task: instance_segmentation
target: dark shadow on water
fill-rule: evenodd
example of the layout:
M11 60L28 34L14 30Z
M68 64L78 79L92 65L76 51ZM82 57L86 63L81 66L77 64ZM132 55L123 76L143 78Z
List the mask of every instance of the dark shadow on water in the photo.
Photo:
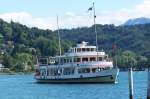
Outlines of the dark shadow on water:
M53 83L41 82L43 83L39 82L33 82L33 84L46 85L112 85L110 86L115 85L119 84L117 83L87 83L89 82L85 83L80 83L82 82L78 83L73 83L75 82L69 83Z

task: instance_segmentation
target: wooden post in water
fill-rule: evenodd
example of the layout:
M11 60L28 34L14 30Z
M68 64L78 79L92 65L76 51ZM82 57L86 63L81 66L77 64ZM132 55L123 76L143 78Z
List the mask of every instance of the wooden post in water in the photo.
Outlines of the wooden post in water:
M129 68L129 72L128 77L129 75L128 79L129 77L129 99L133 99L133 75L132 68L133 67Z
M148 80L147 93L147 99L150 99L150 65L148 68Z

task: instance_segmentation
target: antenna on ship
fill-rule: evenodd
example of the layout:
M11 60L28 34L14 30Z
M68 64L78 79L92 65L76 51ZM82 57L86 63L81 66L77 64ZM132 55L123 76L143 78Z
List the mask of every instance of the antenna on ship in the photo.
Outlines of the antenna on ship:
M95 5L93 1L93 6L88 9L88 11L93 10L93 14L94 22L94 29L96 42L96 46L97 56L97 62L98 60L98 44L97 40L98 42L97 37L97 33L96 22L96 18L95 9Z
M61 52L61 43L60 34L59 27L58 18L58 14L57 16L57 30L59 42L59 64L60 66L60 62Z

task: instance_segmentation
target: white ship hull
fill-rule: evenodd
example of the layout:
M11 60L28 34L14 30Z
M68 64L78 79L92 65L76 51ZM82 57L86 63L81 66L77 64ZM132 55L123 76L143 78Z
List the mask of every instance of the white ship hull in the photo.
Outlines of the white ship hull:
M99 71L101 72L92 73L82 74L67 76L60 76L62 75L58 76L35 76L36 79L38 83L117 83L117 78L119 73L119 69L118 68L114 68L114 69Z

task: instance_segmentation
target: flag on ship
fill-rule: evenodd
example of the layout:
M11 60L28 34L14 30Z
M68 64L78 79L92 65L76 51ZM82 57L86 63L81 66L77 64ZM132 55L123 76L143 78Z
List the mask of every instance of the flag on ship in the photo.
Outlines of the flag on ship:
M116 42L113 42L112 47L113 51L115 51L117 47Z
M117 46L115 40L112 44L112 56L115 56L117 52Z
M94 4L93 2L93 6L88 8L88 12L96 9L94 9ZM96 15L94 15L94 18L96 18ZM95 14L95 11L94 12Z
M91 7L87 10L89 11L93 10L93 7Z

